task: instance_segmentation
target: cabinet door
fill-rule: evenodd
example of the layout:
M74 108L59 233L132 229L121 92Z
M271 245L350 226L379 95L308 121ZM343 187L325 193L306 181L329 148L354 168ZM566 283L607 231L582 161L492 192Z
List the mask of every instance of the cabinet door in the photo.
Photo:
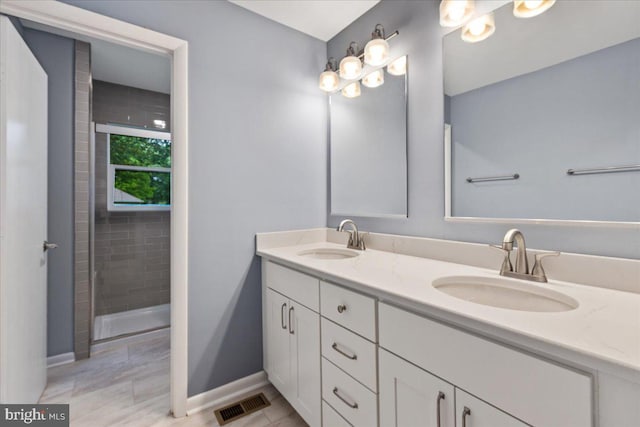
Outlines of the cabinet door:
M319 427L321 420L321 391L320 350L320 319L318 314L297 303L290 301L288 316L291 320L290 328L291 356L291 378L293 382L291 389L292 394L288 398L289 402L309 425L313 427Z
M478 399L459 389L455 390L457 412L456 427L524 427L528 425L479 399Z
M268 375L270 382L285 396L288 394L290 385L290 339L288 318L289 300L282 295L268 288L266 292L266 308L267 312L266 321L266 327L268 339L266 341L268 355L267 360L268 365L265 369Z
M411 427L420 426L453 427L455 422L454 387L450 384L380 348L379 353L379 377L380 425L386 427Z

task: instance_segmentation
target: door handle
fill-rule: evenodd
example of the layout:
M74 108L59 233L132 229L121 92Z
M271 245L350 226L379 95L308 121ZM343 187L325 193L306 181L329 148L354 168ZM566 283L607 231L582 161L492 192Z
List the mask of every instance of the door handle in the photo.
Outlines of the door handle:
M286 309L287 302L286 304L286 302L282 304L281 309L281 325L282 329L287 329L287 326L284 319L284 312Z
M446 399L445 398L445 394L443 392L439 391L437 398L437 404L436 402L437 408L437 427L441 427L441 401Z
M289 332L290 334L294 334L293 325L291 318L291 315L294 310L294 308L292 305L289 309L288 317L289 323Z
M58 245L54 243L49 242L45 240L43 243L43 251L45 251L45 252L49 250L58 248Z
M467 425L466 421L468 416L471 414L471 410L467 407L465 406L462 413L462 427L466 427Z

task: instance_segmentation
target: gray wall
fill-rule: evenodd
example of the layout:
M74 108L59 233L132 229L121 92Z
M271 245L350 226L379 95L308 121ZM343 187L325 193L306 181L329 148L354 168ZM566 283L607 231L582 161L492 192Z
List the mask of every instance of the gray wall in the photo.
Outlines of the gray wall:
M619 173L577 176L566 175L568 168L592 168L621 165L640 164L640 103L640 38L540 70L451 97L451 109L453 174L452 211L455 216L633 221L640 221L640 173ZM520 174L519 180L467 184L466 178L516 173Z
M108 212L107 207L107 134L97 133L95 143L95 258L94 315L100 315L170 303L170 269L170 211L146 212ZM166 94L93 80L93 119L95 123L123 124L154 129L153 119L165 120L169 132L170 112L170 97Z
M324 226L326 222L326 168L327 112L325 95L317 89L317 79L326 62L326 45L320 41L251 13L228 2L176 1L147 1L125 2L72 0L73 4L116 18L184 39L189 42L189 135L190 139L189 178L190 183L189 254L189 396L196 394L262 370L260 263L255 254L255 232Z
M23 36L28 45L48 75L48 239L58 244L58 248L48 253L47 289L48 293L47 312L47 356L56 355L73 351L73 262L74 258L73 235L73 176L74 88L74 40L31 29L24 29Z
M443 100L442 37L445 31L438 23L438 2L394 1L384 0L331 40L328 44L328 56L340 58L351 40L365 43L376 23L382 23L389 32L399 30L401 34L390 42L392 49L408 53L409 57L409 168L409 218L405 220L399 219L365 218L355 217L360 228L364 230L485 243L499 242L510 225L504 224L449 223L444 221L443 134L444 104ZM567 226L517 225L526 235L528 247L633 258L640 258L640 231L629 229L599 228L582 228ZM339 222L340 217L330 216L328 224L335 227Z

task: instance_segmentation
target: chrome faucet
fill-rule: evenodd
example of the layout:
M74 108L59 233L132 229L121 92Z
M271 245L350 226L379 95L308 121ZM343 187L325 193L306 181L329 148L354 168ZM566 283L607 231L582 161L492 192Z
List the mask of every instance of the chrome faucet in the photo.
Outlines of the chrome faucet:
M337 232L343 232L346 225L351 225L352 230L345 230L350 234L349 239L347 244L347 248L360 250L364 250L366 249L363 237L359 232L356 225L354 221L350 219L346 219L341 222L337 228Z
M528 259L524 236L520 230L516 229L509 229L505 235L501 246L493 245L489 246L505 251L505 257L500 270L500 275L510 277L546 283L547 279L542 263L543 258L549 256L559 256L560 252L539 253L535 255L535 261L533 269L529 273ZM515 268L512 266L510 256L514 243L517 245Z

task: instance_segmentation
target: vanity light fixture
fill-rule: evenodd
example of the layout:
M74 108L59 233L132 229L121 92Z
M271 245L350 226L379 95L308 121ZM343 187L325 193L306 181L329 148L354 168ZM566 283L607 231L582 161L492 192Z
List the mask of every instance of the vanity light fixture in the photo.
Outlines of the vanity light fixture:
M490 13L474 19L468 23L462 28L461 37L465 42L473 43L483 41L492 35L495 31L495 21L493 13Z
M444 27L457 27L464 24L466 22L472 17L475 9L475 5L474 0L442 0L440 4L440 25Z
M402 56L392 61L387 67L387 72L392 75L397 76L406 75L407 60L407 56Z
M534 17L541 14L546 11L553 6L556 0L514 0L514 8L513 12L515 17L522 18L529 18Z
M372 38L366 45L364 51L364 62L369 65L374 66L380 66L384 64L389 55L389 45L385 38L385 32L384 28L381 24L377 24L371 34Z
M358 46L356 42L351 42L348 49L345 57L341 60L339 70L340 77L347 80L351 80L358 79L362 72L362 63L358 55Z
M353 98L357 97L361 95L361 89L359 80L354 82L349 84L342 89L342 95L348 98Z
M319 88L326 92L332 92L337 90L339 86L339 78L336 72L337 64L334 58L329 58L325 68L324 72L321 73L319 80Z
M381 68L366 75L362 80L363 85L369 88L375 88L380 86L384 84L384 70Z

